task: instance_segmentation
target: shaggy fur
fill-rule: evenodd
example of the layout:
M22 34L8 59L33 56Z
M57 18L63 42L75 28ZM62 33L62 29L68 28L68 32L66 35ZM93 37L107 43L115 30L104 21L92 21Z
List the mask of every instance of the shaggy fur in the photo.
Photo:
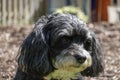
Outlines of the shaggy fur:
M74 75L77 73L81 74L80 75L76 80L78 79L79 80L81 76L90 76L92 77L97 76L103 71L103 67L102 56L100 45L93 32L89 30L87 26L83 21L79 19L75 16L68 14L53 14L46 17L44 16L39 19L32 31L28 36L23 42L19 50L18 61L18 67L15 78L14 80L43 80L49 75L53 73L57 74L56 73L58 69L58 73L61 69L62 70L66 71L68 75L70 73L72 76L70 77L69 75L69 79L73 80L72 79L73 74ZM62 74L59 74L58 78L54 79L56 78L54 76L49 79L54 80L60 79L63 80L65 79L60 76Z

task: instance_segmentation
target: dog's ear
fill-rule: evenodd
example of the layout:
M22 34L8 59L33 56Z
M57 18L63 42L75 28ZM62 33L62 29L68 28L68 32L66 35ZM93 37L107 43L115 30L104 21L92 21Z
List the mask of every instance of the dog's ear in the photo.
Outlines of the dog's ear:
M103 72L104 69L103 64L103 57L100 44L98 40L96 38L94 33L92 32L91 31L92 39L92 51L91 55L92 59L92 63L91 67L89 67L80 73L84 76L89 76L94 77L99 75L99 73Z
M46 17L42 17L35 25L35 26L32 31L24 41L19 50L18 61L18 65L21 70L22 68L22 71L33 74L37 73L38 74L43 75L47 73L51 70L51 66L49 62L48 53L48 46L46 42L47 42L45 38L45 36L43 32L43 29L47 22L47 18Z

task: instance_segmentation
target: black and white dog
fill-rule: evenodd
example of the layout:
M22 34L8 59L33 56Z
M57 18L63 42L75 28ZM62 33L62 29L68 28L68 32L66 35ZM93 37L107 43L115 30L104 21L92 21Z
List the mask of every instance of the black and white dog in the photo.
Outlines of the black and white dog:
M89 30L87 26L83 21L79 19L75 16L70 14L53 14L46 17L44 16L39 19L32 31L24 41L20 48L19 52L18 61L18 69L14 80L79 80L81 76L90 76L95 77L93 76L98 76L100 72L103 72L103 69L102 54L100 45L93 32Z

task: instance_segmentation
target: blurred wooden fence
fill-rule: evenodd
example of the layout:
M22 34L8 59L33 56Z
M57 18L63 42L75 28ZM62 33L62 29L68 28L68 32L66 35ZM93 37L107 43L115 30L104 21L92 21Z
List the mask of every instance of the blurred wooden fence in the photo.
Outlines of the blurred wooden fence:
M16 25L29 24L30 22L30 18L32 18L34 14L34 12L38 9L40 4L39 3L45 0L0 0L0 25Z

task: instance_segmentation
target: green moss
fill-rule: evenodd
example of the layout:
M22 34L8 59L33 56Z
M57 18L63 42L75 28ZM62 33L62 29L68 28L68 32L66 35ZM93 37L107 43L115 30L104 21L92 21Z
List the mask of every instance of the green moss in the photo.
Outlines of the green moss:
M56 9L54 13L68 13L76 15L76 16L86 22L88 22L88 16L84 14L84 13L80 8L71 6L67 6L65 7L61 7L63 8Z

